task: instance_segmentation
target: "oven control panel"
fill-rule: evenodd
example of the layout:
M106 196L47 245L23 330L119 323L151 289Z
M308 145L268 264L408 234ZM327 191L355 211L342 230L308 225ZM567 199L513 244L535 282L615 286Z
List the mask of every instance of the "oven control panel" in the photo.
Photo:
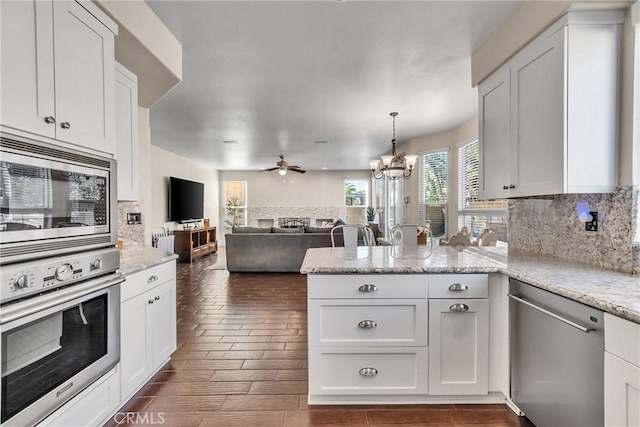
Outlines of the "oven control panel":
M94 277L113 272L119 268L120 254L118 249L114 247L87 252L23 263L6 265L0 271L0 303L4 303L30 295L45 292L59 287L73 284Z

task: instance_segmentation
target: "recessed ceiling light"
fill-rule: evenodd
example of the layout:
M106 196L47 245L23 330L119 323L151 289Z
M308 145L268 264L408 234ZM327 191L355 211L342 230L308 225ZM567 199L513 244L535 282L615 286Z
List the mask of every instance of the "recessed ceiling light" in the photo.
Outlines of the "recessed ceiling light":
M224 140L223 143L226 144L239 144L239 142L234 140Z
M324 140L320 140L318 141L314 141L315 144L328 144L328 141Z
M322 167L322 170L325 170L329 169L325 166L326 167Z

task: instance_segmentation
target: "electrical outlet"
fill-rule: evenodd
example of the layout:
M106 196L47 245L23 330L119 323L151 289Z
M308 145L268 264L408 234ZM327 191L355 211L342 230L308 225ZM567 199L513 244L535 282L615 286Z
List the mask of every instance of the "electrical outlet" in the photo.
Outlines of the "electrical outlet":
M590 212L590 214L592 216L592 220L590 221L585 222L585 230L588 231L598 231L598 213L594 211Z

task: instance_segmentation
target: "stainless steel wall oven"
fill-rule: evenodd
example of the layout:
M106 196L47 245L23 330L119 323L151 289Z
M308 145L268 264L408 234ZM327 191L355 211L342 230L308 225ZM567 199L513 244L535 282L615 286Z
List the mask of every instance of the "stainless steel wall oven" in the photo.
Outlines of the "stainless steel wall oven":
M42 142L0 134L0 344L1 362L0 423L2 427L35 425L114 367L120 359L120 284L124 279L118 271L120 263L120 252L115 246L117 238L116 160L77 152Z
M0 263L4 264L115 245L117 240L117 225L116 162L112 159L87 155L44 143L8 135L0 134Z

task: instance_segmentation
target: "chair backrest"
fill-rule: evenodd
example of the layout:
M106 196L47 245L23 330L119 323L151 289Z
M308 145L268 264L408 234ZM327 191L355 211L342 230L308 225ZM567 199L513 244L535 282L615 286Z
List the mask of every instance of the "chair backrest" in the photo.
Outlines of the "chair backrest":
M363 240L363 244L366 246L375 246L376 244L376 238L372 230L367 226L364 226L360 229L362 229Z
M332 246L336 248L334 236L334 232L339 229L342 230L344 246L346 248L353 248L357 247L358 241L358 234L359 226L355 225L340 225L333 227L330 233L331 237Z

